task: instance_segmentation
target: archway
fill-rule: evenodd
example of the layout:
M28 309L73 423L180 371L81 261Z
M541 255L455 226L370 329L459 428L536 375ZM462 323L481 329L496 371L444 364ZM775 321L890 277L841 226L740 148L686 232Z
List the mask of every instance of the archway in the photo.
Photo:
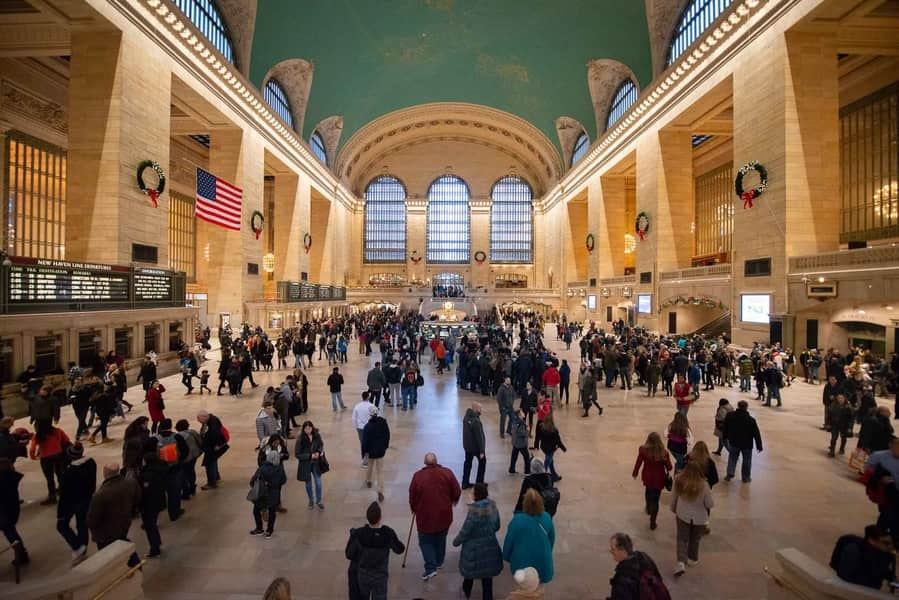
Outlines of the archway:
M452 272L444 272L436 274L432 278L432 289L433 297L464 297L464 278L460 273Z

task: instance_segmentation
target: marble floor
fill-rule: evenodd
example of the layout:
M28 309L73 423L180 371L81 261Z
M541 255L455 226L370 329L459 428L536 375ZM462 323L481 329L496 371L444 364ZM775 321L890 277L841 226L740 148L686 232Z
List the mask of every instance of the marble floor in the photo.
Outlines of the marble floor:
M821 420L820 388L799 382L784 390L784 408L772 409L750 402L762 432L765 451L754 458L752 483L723 482L713 489L712 533L701 541L701 563L676 582L670 574L675 562L675 523L664 495L658 530L650 531L643 511L643 486L629 477L638 448L649 431L663 431L674 410L673 398L647 398L644 391L599 388L605 415L583 419L575 407L559 409L556 422L569 451L556 457L562 500L556 517L555 578L545 591L548 599L604 599L614 564L607 550L607 538L616 530L630 533L637 547L655 558L675 599L760 599L766 597L764 566L774 564L774 550L792 545L826 563L838 535L860 531L877 516L860 485L850 479L846 461L826 458L827 433L818 430ZM319 361L306 373L310 381L310 419L320 428L332 469L324 478L324 511L308 511L305 490L295 478L296 460L290 460L282 502L289 512L278 516L275 536L269 541L247 535L252 526L251 508L245 497L255 465L255 418L265 385L279 383L286 372L256 375L261 386L240 398L184 395L178 376L165 378L167 417L193 419L203 407L220 416L232 434L231 450L220 463L224 485L185 503L186 515L175 524L160 515L163 555L146 566L144 578L146 597L156 600L232 599L259 598L272 578L283 575L291 581L296 599L327 600L346 597L346 562L343 552L349 529L363 524L365 508L376 496L375 490L365 488L351 412L332 413L325 380L330 370ZM496 404L490 399L457 390L453 374L439 376L427 364L417 411L386 410L392 433L385 469L387 483L384 519L404 540L409 530L408 483L428 450L462 477L461 418L472 400L485 400L483 417L488 445L487 483L503 517L502 539L522 478L507 474L511 443L499 439ZM37 462L20 460L17 465L26 475L20 488L25 504L19 526L33 561L24 571L25 582L66 571L71 553L55 529L55 509L38 505L47 490ZM461 597L457 549L448 548L446 568L426 584L420 581L423 561L414 539L405 570L399 557L391 557L390 598L432 600ZM713 445L713 417L718 397L749 398L734 388L704 393L690 413L695 436ZM350 408L364 387L365 373L378 357L359 356L354 345L345 369L344 398ZM87 449L100 465L120 459L120 442L125 425L110 428L117 442ZM507 569L494 583L497 598L503 598L515 586ZM577 354L554 340L554 332L548 338L551 349L576 366ZM0 596L13 592L11 568L0 567ZM145 412L140 388L132 388L127 397L136 405L132 417ZM130 532L142 553L148 546L137 521ZM465 506L460 502L450 534L454 535L464 520ZM75 420L67 408L62 425L72 433ZM717 461L722 478L727 455ZM205 366L213 373L217 365L213 357Z

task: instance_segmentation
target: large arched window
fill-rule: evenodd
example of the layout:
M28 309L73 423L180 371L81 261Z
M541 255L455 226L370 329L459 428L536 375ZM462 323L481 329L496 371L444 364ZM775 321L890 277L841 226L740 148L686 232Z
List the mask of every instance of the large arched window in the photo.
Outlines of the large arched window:
M328 159L327 154L322 136L316 130L310 138L310 146L313 153L318 159L326 165L328 165Z
M530 187L522 178L512 175L507 175L494 184L491 194L492 200L490 230L490 263L532 263L533 220L532 211L532 192Z
M577 138L573 147L571 158L571 166L573 166L582 158L586 155L590 145L590 141L586 132L582 132Z
M365 194L364 262L369 263L404 263L406 259L406 190L398 178L388 175L382 175L372 180L368 185Z
M470 220L469 189L465 181L455 175L444 175L435 180L428 189L426 255L428 263L461 264L470 262Z
M232 40L221 14L213 0L173 0L174 4L179 8L219 51L230 63L235 64Z
M636 84L630 79L625 79L619 86L612 99L606 120L605 126L606 130L610 129L614 123L624 116L637 99L638 95L638 90Z
M263 92L264 99L277 115L292 129L294 128L293 116L289 102L285 91L278 81L273 78L268 80L264 87Z
M671 65L687 48L691 46L722 13L733 0L691 0L684 9L672 36L667 55L666 65Z

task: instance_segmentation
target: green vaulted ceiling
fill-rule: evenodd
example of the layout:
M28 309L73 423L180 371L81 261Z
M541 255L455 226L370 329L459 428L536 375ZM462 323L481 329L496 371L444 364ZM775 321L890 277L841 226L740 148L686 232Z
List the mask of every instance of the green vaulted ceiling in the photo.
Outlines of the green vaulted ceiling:
M259 0L252 53L251 80L259 86L270 67L284 59L301 58L313 62L315 67L305 120L306 138L319 121L332 115L344 116L343 143L369 121L394 110L429 102L469 102L497 108L526 119L558 144L553 121L562 114L580 120L594 139L595 119L587 82L586 63L592 59L615 59L629 66L644 86L651 78L651 55L643 0Z

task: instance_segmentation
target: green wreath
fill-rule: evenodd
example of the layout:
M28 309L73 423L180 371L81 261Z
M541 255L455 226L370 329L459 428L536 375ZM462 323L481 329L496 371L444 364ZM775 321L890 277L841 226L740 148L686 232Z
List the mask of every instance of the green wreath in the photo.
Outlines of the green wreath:
M264 228L265 219L263 213L257 210L254 210L251 216L251 228L255 234L255 238L258 240ZM256 224L258 219L258 225Z
M479 265L484 263L487 257L486 254L482 251L479 251L475 252L474 257L475 260Z
M149 196L153 207L156 208L158 205L158 198L163 192L165 188L166 180L164 172L160 165L156 161L150 160L143 160L138 164L136 174L137 184L141 192ZM143 173L147 168L151 168L156 173L158 181L157 185L155 189L147 187L143 179Z
M767 187L768 181L767 169L757 161L753 160L741 167L735 179L735 190L737 195L743 202L744 209L753 207L753 200L762 194ZM753 170L757 171L760 178L759 186L751 190L744 191L743 184L743 176Z
M304 251L308 254L312 246L312 237L309 232L304 233L303 242Z
M650 228L650 219L648 213L641 211L637 216L635 222L635 231L641 241L643 241Z
M592 253L595 247L595 238L593 233L587 234L585 243L588 253Z

